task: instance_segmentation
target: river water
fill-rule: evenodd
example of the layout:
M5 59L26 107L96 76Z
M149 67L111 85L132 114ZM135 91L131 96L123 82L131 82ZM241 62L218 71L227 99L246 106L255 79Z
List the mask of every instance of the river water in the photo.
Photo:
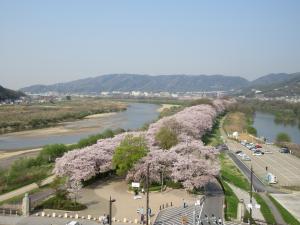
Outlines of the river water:
M273 142L276 138L277 134L281 132L287 133L291 138L294 143L300 144L300 130L297 125L286 125L275 123L274 119L275 119L274 115L267 113L257 111L255 114L254 122L253 126L257 129L258 136L262 136L267 138L268 140Z
M157 119L159 113L158 111L159 105L142 103L130 103L126 111L119 112L108 116L79 120L78 121L61 123L56 127L37 130L18 132L0 135L0 150L13 150L35 148L48 144L59 143L68 144L77 142L82 138L88 137L90 135L99 133L107 129L114 129L118 128L129 129L137 129L141 127L146 123Z

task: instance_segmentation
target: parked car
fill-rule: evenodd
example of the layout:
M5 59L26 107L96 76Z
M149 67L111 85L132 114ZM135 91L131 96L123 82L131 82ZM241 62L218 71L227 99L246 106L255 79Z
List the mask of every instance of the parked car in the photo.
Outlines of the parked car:
M290 153L289 149L287 147L283 147L278 151L281 153Z
M260 156L264 154L262 151L258 150L254 151L253 155L258 156Z
M255 147L258 148L262 148L262 146L258 144L256 144Z
M246 147L249 149L254 146L250 145L252 144L247 143L245 146Z
M265 153L263 154L273 154L273 152L269 150L267 150L263 152Z
M242 156L242 160L245 161L251 161L251 158L245 154Z
M229 150L228 146L225 144L223 144L219 146L219 149L222 150Z
M66 224L67 225L82 225L77 221L71 221Z
M241 152L237 154L238 156L242 157L246 154L245 153Z
M240 144L244 146L247 144L247 141L243 140L245 141L241 141Z

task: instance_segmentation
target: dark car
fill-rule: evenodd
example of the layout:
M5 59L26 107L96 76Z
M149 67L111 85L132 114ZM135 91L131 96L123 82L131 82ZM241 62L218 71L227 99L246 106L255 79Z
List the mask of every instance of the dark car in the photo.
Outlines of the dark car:
M219 147L221 147L221 150L229 150L228 146L225 144L223 144Z
M281 153L290 153L289 149L287 147L283 147L278 151Z
M235 154L238 154L242 152L243 151L236 151Z

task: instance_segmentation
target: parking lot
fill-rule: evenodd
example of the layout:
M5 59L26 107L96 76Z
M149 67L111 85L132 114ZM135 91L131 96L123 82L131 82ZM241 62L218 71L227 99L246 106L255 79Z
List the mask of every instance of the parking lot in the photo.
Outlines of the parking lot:
M252 151L246 147L237 142L230 140L228 140L227 144L230 150L234 152L241 151L250 157L251 161L243 161L249 168L252 163L254 173L264 182L266 177L267 172L269 172L276 176L278 180L277 186L300 186L300 159L290 154L282 153L279 152L279 148L277 146L271 145L262 144L262 151L264 152L268 151L270 153L259 156L254 156ZM268 171L266 171L267 166Z

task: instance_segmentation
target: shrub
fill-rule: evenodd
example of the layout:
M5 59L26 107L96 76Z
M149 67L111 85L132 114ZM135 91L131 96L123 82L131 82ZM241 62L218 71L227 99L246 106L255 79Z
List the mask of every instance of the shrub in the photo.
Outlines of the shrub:
M52 145L47 145L42 149L37 158L38 161L43 162L54 162L56 158L60 157L68 150L66 146L63 144L50 144Z
M161 127L158 133L156 134L155 139L158 143L159 146L163 149L169 149L173 146L175 146L178 142L177 136L175 132L171 129L167 127L163 126L165 127Z
M67 198L60 196L55 196L51 198L42 203L43 204L38 207L39 208L53 209L62 210L77 211L82 210L87 208L87 206L83 204L76 202L73 201Z
M276 137L276 142L280 143L281 142L291 142L291 139L289 135L283 132L279 133L278 133Z
M247 131L250 135L251 134L255 136L257 135L257 131L254 127L250 126L247 127Z
M129 135L125 137L125 138L115 150L112 161L113 165L113 166L116 170L117 175L124 175L128 172L127 171L131 169L138 160L147 155L148 149L145 141L143 137L142 136L136 137L131 136L133 135Z

